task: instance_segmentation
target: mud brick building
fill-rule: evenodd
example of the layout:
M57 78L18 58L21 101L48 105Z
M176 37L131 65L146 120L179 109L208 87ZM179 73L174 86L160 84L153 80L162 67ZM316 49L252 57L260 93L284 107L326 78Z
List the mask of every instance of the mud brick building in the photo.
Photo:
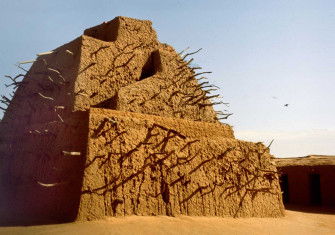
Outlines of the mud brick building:
M280 174L281 187L283 192L283 200L285 204L300 205L332 206L335 206L335 156L313 155L309 155L309 156L297 158L281 158L276 159L277 167Z
M226 124L222 124L213 108L210 91L213 87L200 78L204 73L191 66L190 54L179 55L171 46L159 42L150 21L118 17L113 20L85 30L83 35L64 45L38 57L19 85L0 125L0 214L1 220L16 223L48 223L98 219L107 216L142 215L190 215L213 216L266 216L275 217L283 215L283 205L276 167L267 148L262 144L242 141L235 139L232 128Z

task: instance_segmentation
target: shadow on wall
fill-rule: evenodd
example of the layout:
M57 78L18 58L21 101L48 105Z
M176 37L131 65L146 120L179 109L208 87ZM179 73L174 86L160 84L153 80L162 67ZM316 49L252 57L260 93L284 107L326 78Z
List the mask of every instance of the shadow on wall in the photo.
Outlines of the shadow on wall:
M154 75L158 72L162 70L162 66L159 51L157 50L151 53L147 61L144 66L143 65L142 72L140 78L140 80L150 77Z
M83 205L88 204L93 198L103 201L102 205L111 205L112 208L98 209L93 212L82 210L82 218L97 218L105 216L122 216L131 214L140 215L172 215L181 213L187 215L205 215L205 206L211 204L215 210L207 211L207 215L240 217L248 215L245 209L251 202L257 203L263 195L274 195L275 201L278 194L276 179L276 171L271 170L262 157L268 151L252 151L241 143L224 148L218 148L216 152L202 152L209 144L198 139L189 138L179 131L155 123L149 124L146 120L146 127L138 134L140 128L136 127L136 133L127 128L128 124L112 118L100 117L99 121L94 120L90 136L91 140L90 145L92 149L86 165L87 180L83 187ZM131 140L132 149L127 147L126 151L107 147L111 146L119 146L125 139ZM105 180L89 180L98 170L110 173L100 177ZM131 171L127 170L123 166L129 166L131 161L137 163ZM208 171L217 177L202 178ZM235 153L240 153L239 158L230 158ZM160 205L156 208L150 208L152 204ZM253 165L257 165L256 169L249 169ZM123 197L118 194L122 188ZM102 136L108 136L110 134L108 141ZM134 140L130 137L142 136ZM139 200L143 195L145 195L145 200ZM267 204L262 200L262 207ZM238 203L230 203L235 200ZM94 182L105 182L96 184ZM179 194L182 190L183 194Z
M15 147L15 151L9 152L9 157L14 156L22 156L16 161L8 161L3 168L10 169L2 172L0 186L0 226L21 226L73 222L77 217L81 192L84 167L86 159L87 131L88 112L72 114L74 119L80 120L81 124L78 128L65 130L60 128L59 132L63 133L61 142L55 135L54 143L56 151L50 150L50 141L46 140L46 136L37 135L33 138L27 138L23 136L10 143ZM80 152L80 155L73 155L78 152L73 152L61 151L60 143L64 143L64 139L71 146L75 146ZM69 139L69 133L75 134L76 138ZM24 147L19 146L24 142Z

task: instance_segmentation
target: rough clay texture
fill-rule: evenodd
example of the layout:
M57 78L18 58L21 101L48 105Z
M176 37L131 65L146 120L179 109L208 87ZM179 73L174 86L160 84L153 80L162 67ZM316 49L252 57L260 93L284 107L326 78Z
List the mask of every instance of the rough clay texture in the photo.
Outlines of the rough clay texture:
M20 84L0 124L0 218L3 223L38 223L96 219L110 215L176 215L180 214L195 215L240 216L282 216L283 209L276 168L270 161L268 149L261 145L236 140L230 127L219 122L208 93L207 82L196 80L202 75L168 45L159 43L150 22L122 17L118 17L111 21L84 31L84 35L46 55L39 56Z
M231 129L228 125L205 123L126 112L97 109L91 109L89 121L89 136L88 151L83 180L83 186L78 218L83 220L100 218L104 216L134 215L176 215L235 216L277 216L282 215L282 206L275 166L271 163L267 148L260 144L239 141L234 139Z

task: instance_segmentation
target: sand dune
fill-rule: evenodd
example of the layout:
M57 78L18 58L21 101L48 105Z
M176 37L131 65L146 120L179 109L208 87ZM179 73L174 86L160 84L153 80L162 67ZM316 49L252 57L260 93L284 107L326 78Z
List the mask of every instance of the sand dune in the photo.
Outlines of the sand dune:
M282 218L238 218L198 217L181 216L177 217L157 216L153 217L143 216L134 216L114 218L110 217L103 220L88 222L83 222L55 225L29 226L25 227L0 227L0 234L94 234L186 234L305 234L335 234L335 214L328 214L310 213L286 210L286 216Z

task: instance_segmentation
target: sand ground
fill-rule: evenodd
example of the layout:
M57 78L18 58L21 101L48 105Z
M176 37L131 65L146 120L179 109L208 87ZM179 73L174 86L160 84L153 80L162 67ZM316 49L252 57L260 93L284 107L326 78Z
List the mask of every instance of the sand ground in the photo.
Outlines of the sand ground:
M7 227L0 227L0 234L32 234L36 235L43 234L129 234L196 234L283 234L335 234L335 213L330 213L306 212L286 210L286 216L282 218L240 218L236 219L232 218L204 217L196 217L182 216L176 217L158 216L154 217L142 216L134 216L115 218L107 218L103 220L88 222L82 222L54 225Z

